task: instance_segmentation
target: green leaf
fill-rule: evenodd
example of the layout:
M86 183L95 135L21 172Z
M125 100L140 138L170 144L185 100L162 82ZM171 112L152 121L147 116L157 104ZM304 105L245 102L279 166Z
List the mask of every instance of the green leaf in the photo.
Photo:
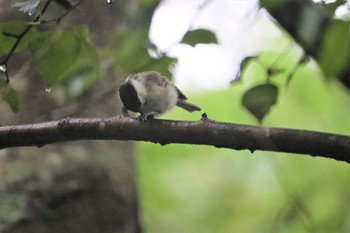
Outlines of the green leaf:
M163 75L169 78L171 78L172 74L170 71L171 71L171 66L177 62L177 59L173 58L166 57L162 57L158 59L152 59L153 61L153 63L149 70L152 70L157 71Z
M4 99L10 107L13 112L18 112L19 108L19 98L18 94L15 90L11 88L11 89L7 94Z
M157 59L150 57L147 50L150 46L148 40L148 29L144 28L135 31L125 31L118 34L116 38L117 43L116 47L116 51L114 53L115 62L120 66L128 73L134 73L148 70L152 70L157 71L168 77L170 76L169 65L173 63L176 59L166 57L162 57Z
M270 77L278 75L286 71L285 70L284 68L275 68L271 67L267 69L266 72L267 73L267 77Z
M89 35L89 30L88 26L84 25L76 26L75 33L79 39L81 45L80 50L80 57L84 60L86 60L89 64L89 66L93 66L92 67L95 72L99 71L100 65L99 59L95 46L90 42Z
M147 52L146 44L148 40L148 29L141 29L136 31L130 32L129 31L125 32L120 32L117 36L116 40L118 41L117 49L114 54L118 65L119 65L128 72L131 73L142 71L144 67L147 67L150 62L150 57Z
M240 69L236 77L232 82L235 82L241 80L242 75L244 71L245 70L246 70L250 62L251 61L257 58L258 56L258 55L256 56L248 56L243 59L240 64Z
M338 7L346 2L344 1L345 2L339 1L335 1L337 2L328 2L330 3L321 2L322 7L328 11L330 15L333 15Z
M189 31L187 32L181 42L182 43L188 44L192 46L193 46L199 43L207 44L211 43L215 43L217 44L218 42L215 34L211 31L203 29L196 29L198 30Z
M250 89L246 92L244 93L241 104L252 114L253 114L256 119L261 123L262 120L269 111L271 107L275 104L276 104L278 95L278 87L272 84L268 83L266 84L262 84L254 87Z
M309 55L308 57L308 55L304 53L302 57L298 60L298 65L305 65L309 62L310 62L311 59Z
M260 6L269 10L274 9L279 7L287 1L285 0L261 0L260 2Z
M74 98L81 95L90 89L95 83L98 78L100 69L100 64L98 55L96 50L94 46L90 43L89 36L89 31L88 27L84 25L79 25L81 26L76 27L74 32L79 39L80 43L80 52L78 61L63 75L62 80L63 85L67 98Z
M319 65L324 73L326 77L336 77L349 65L350 59L350 42L349 23L341 21L334 20L332 25L328 27L324 35L323 43L317 60Z
M68 10L72 8L73 8L74 4L69 0L55 0L56 3L65 9Z
M159 0L139 0L138 2L140 9L145 9L154 8L159 4Z
M297 63L289 73L287 76L286 82L287 86L289 85L292 80L293 76L294 76L298 69L305 65L309 62L310 62L310 56L309 56L305 53L303 53L303 54L300 58Z
M62 76L77 62L79 55L81 46L80 39L75 33L71 32L65 32L55 33L47 32L45 33L41 33L31 45L31 47L35 54L37 59L37 63L39 71L48 86L50 86L56 83L61 80Z
M18 94L12 87L10 84L5 82L6 81L1 80L0 83L0 93L1 99L7 103L10 107L13 112L17 112L19 108L19 104L20 102Z
M18 35L23 32L23 31L28 25L26 22L22 21L11 21L4 23L0 23L0 56L2 56L10 52L11 49L15 43ZM28 48L28 44L33 38L38 33L36 28L32 27L30 30L23 38L20 42L15 51L16 52L20 52Z

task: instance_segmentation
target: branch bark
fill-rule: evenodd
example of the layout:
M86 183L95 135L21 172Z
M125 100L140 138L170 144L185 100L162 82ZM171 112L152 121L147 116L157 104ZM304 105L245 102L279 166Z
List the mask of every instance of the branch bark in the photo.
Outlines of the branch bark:
M240 150L246 149L252 152L257 150L270 151L304 154L329 158L350 163L350 136L341 135L317 132L313 131L278 128L274 128L228 123L217 122L210 120L204 116L200 121L181 121L159 120L155 119L147 122L141 122L136 119L126 116L117 116L109 118L65 118L61 120L34 124L9 126L0 126L0 149L13 147L26 146L35 146L40 147L49 144L61 142L80 140L123 140L146 141L157 143L164 145L172 143L194 144L201 145L211 145L217 147L222 147Z

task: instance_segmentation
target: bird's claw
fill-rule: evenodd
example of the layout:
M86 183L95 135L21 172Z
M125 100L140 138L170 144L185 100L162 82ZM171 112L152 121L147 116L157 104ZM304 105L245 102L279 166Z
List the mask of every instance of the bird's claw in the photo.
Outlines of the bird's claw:
M141 122L146 122L146 121L154 119L154 116L158 113L156 112L151 112L143 114L142 114L138 117Z

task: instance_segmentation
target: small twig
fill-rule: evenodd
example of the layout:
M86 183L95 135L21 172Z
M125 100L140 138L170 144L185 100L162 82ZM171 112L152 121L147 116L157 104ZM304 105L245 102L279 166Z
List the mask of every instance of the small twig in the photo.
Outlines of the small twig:
M270 69L276 69L276 66L277 68L279 62L288 54L294 45L295 44L291 41L283 50L278 56L275 60L271 66L270 64Z
M70 12L78 7L84 0L81 0L79 1L71 7L72 8L67 9L67 11L60 16L56 18L47 20L42 20L38 23L43 24L45 23L56 22L58 25L62 19L67 16Z
M17 38L14 44L9 52L5 57L0 63L0 66L3 66L6 79L6 82L9 83L9 77L8 72L7 65L10 59L20 43L24 37L29 31L33 26L32 24L28 24L26 28L20 33L17 35L15 35L11 33L3 32L4 34L5 35ZM48 7L51 2L51 0L48 0L43 7L43 8L40 12L32 21L32 22L36 22L40 20L40 17L44 14Z
M309 61L310 57L307 54L303 53L294 66L289 72L289 74L288 74L286 82L287 86L289 85L292 79L292 78L300 67L304 64L305 64Z
M33 26L44 23L55 21L58 23L67 15L74 9L84 1L85 0L81 0L74 5L69 9L62 15L59 17L55 19L50 21L46 21L41 19L44 14L48 8L52 0L48 0L45 4L42 9L32 21L28 23L27 27L20 33L19 34L15 34L7 32L3 32L4 35L7 36L15 38L16 40L14 44L7 55L5 57L0 63L0 64L3 68L3 72L5 73L6 83L9 83L9 76L7 66L10 59L14 53L20 43L25 36L30 30Z
M17 34L15 34L7 32L3 32L3 35L10 37L17 38L20 36Z
M8 63L10 58L11 58L16 49L23 38L28 32L31 29L32 25L28 25L20 34L15 37L16 39L15 43L14 44L9 52L3 60L4 61L0 62L0 66L2 66L4 67L4 71L6 79L6 83L9 83L9 78L7 66ZM9 35L8 33L7 36Z

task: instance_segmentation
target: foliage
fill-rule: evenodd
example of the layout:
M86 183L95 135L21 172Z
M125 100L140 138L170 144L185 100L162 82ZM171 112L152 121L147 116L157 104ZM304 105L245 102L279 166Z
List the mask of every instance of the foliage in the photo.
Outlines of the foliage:
M73 80L83 76L82 83L79 88L78 94L81 94L92 86L98 75L99 69L99 62L95 49L91 44L88 38L88 29L84 26L78 26L72 31L63 31L53 32L55 31L40 32L34 28L24 38L20 43L15 52L30 51L36 60L38 71L48 87L60 82L69 80ZM3 42L0 47L0 52L2 56L6 55L9 51L14 42L14 38L4 35L4 32L16 35L26 26L25 22L8 22L0 24L0 29ZM10 106L12 110L18 109L18 94L10 86L6 88L12 91L1 91L3 98ZM3 89L7 84L2 84Z
M169 68L169 66L176 60L174 59L165 57L161 57L158 59L150 57L147 51L153 49L148 41L148 31L145 27L141 27L137 30L126 30L118 32L115 38L115 50L113 50L114 61L117 65L121 66L123 70L127 73L134 73L145 70L152 70L157 71L163 74L168 77L172 77Z
M337 77L348 67L350 59L350 35L349 30L350 24L342 21L335 21L325 32L323 36L324 38L322 48L321 48L319 57L317 60L319 65L323 71L326 77Z
M38 70L48 87L58 83L66 83L65 87L72 89L74 88L76 93L69 92L66 94L73 96L79 96L92 86L98 75L99 71L99 60L95 49L89 41L88 34L88 28L85 26L77 26L72 32L68 31L58 32L45 32L37 34L32 43L30 43L29 49L34 53L37 63ZM79 87L74 87L72 86L75 80L81 79L81 83Z
M64 73L68 71L77 59L79 54L80 44L77 37L71 33L64 33L60 35L56 36L50 32L42 33L36 37L30 47L36 56L39 71L48 86L51 86L59 81L64 74Z
M348 220L350 215L348 206L350 189L345 183L350 171L349 164L317 158L308 158L304 156L275 153L236 151L206 147L199 147L180 145L172 145L164 147L147 143L137 144L139 186L143 219L147 232L189 232L193 233L200 232L284 232L288 233L305 232L347 232L349 228ZM336 80L325 82L320 77L320 72L309 67L303 67L295 75L289 86L285 85L287 77L281 74L272 81L279 86L279 98L264 120L264 125L283 127L311 129L343 134L350 134L349 118L350 110L350 98L345 90L341 90ZM247 124L253 124L254 120L247 111L241 111L241 99L252 84L248 82L236 82L229 89L188 97L196 103L204 103L202 107L210 119ZM252 83L261 82L266 72L257 63L253 63L246 71L246 75L253 78ZM200 114L189 114L179 109L164 117L168 119L182 119L195 120L200 118ZM292 65L295 60L289 59L287 64Z
M350 21L344 21L334 18L334 14L337 7L344 3L344 1L336 1L330 4L317 4L310 1L271 0L261 0L261 6L266 8L278 22L293 38L297 42L304 48L306 55L313 57L316 61L326 77L331 78L342 79L349 68L350 56L350 32L349 34ZM290 17L291 11L294 17ZM294 9L292 12L290 9Z
M89 41L88 28L79 25L75 29L40 32L35 26L25 35L16 48L16 53L28 50L35 55L38 71L48 87L60 83L65 87L67 96L77 97L92 87L99 73L99 63L96 51ZM166 54L157 54L148 41L148 30L144 25L134 30L121 30L116 34L113 52L113 63L122 68L125 73L132 73L144 70L156 70L171 78L171 67L177 60L167 57ZM314 40L323 38L315 58L326 77L338 77L347 66L350 56L350 35L348 31L349 23L333 19L326 29L321 31L324 35L319 35ZM257 94L262 97L258 99L252 94L257 87L252 87L248 89L242 100L242 106L248 109L259 122L263 120L269 109L277 101L278 85L271 91L261 92ZM9 53L10 49L17 37L27 26L25 22L14 21L0 24L1 38L3 42L0 46L0 55L4 56ZM193 46L199 43L218 43L215 34L209 30L197 29L186 33L181 42ZM8 103L14 111L18 109L19 99L14 89L6 88L12 90L2 93L2 99ZM18 2L14 6L27 13L37 11L39 1L30 1ZM266 66L267 79L280 73L288 76L290 81L298 68L303 64L297 63L293 72L287 73L280 69ZM261 5L271 10L282 9L285 3L289 5L289 1L276 0L271 2L262 1ZM260 60L261 55L253 57L247 57L241 64L240 78L251 64L251 60ZM313 13L323 14L323 11L305 11L309 16L302 17L306 20L321 20L316 17L312 17ZM305 44L306 52L314 50L309 44ZM141 3L146 6L155 5L153 1ZM148 52L152 53L157 57L151 57ZM304 38L307 30L302 30ZM257 100L253 104L252 95ZM297 42L304 41L296 37ZM322 24L313 23L317 25L322 26ZM277 58L276 64L280 63Z
M18 110L19 102L19 98L18 93L10 86L12 85L7 84L4 80L0 80L0 98L7 102L13 112L17 112Z
M262 84L254 87L245 92L242 99L242 105L247 108L248 111L250 112L261 122L262 120L269 111L272 105L276 104L277 100L278 92L278 87L275 85L268 83L264 84Z
M11 36L12 35L17 35L21 33L27 26L26 22L22 21L11 21L4 23L0 23L0 38L1 42L0 47L0 57L4 56L9 53L16 39ZM28 49L28 43L33 40L33 37L38 33L36 29L35 28L29 32L23 39L21 43L19 45L16 50L16 52L21 52L27 49Z
M48 89L53 85L60 83L65 85L66 88L70 90L66 94L69 96L77 97L92 87L99 74L99 62L96 50L89 40L89 32L87 27L78 25L74 28L60 28L57 30L50 30L44 31L38 30L38 27L46 22L45 19L41 19L43 12L40 12L31 23L20 21L10 21L0 24L0 56L2 59L0 62L2 78L4 75L7 80L6 83L2 80L0 87L0 97L10 106L13 111L17 111L20 101L17 93L8 82L10 80L8 68L8 63L13 53L28 52L32 54L31 59L36 61L38 71L45 83ZM36 11L40 1L24 1L13 5L31 16ZM55 20L59 22L65 14ZM42 11L47 8L44 7Z
M140 143L137 150L138 160L139 187L144 221L147 232L244 232L349 232L349 187L344 185L350 172L347 164L313 158L309 159L301 156L294 157L283 154L257 153L251 154L246 151L231 151L223 149L175 145L164 147L144 143ZM255 123L248 112L240 110L242 101L260 82L263 90L266 86L268 99L268 114L264 114L264 124L281 127L302 128L345 134L350 134L349 121L349 96L347 90L342 88L336 79L331 79L325 82L323 74L314 67L315 62L295 47L287 55L283 53L283 59L275 52L267 52L256 57L246 59L241 66L241 81L233 83L229 89L188 98L197 103L204 103L203 109L211 119L249 124ZM182 119L197 120L201 116L194 114L189 115L180 110L176 110L165 117L172 119ZM289 47L290 37L284 34L274 42L274 46ZM278 95L278 100L275 104L276 91ZM328 174L321 178L319 174ZM276 1L265 1L271 4ZM338 49L331 52L335 54Z
M188 31L183 38L181 42L182 43L194 46L199 43L213 43L217 44L218 42L216 36L212 31L202 29L198 29L196 30Z

